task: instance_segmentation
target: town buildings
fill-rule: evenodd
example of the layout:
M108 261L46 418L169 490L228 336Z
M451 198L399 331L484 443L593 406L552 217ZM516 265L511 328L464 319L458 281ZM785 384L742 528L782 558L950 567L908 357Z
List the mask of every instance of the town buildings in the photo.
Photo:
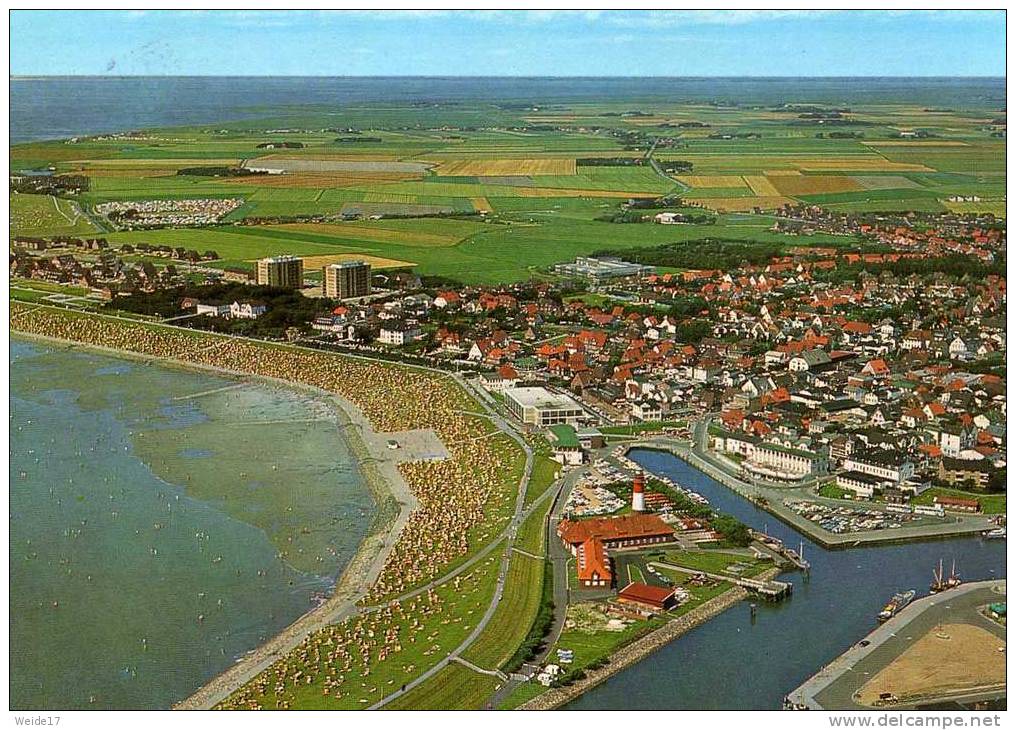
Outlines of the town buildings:
M300 258L289 255L282 255L258 260L257 267L256 281L258 285L285 288L301 288L303 284L303 262Z
M553 392L543 387L514 387L504 390L505 404L508 409L520 422L542 428L555 424L576 423L587 417L584 411L569 395Z
M325 296L330 298L345 299L361 297L371 293L371 265L362 261L356 260L330 264L323 268L323 291Z

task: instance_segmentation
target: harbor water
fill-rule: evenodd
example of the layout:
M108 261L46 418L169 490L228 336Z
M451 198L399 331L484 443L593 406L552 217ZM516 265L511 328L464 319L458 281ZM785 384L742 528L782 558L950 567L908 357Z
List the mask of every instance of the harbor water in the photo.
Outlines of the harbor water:
M10 350L10 517L11 707L17 709L140 709L169 707L297 618L328 593L364 537L376 508L340 434L337 411L326 400L289 390L71 349L12 339Z
M1005 578L1005 541L963 538L835 550L824 550L787 525L673 455L652 450L633 450L628 456L648 470L668 477L708 498L716 509L734 516L754 528L767 531L795 549L803 542L804 556L812 565L809 574L785 573L781 579L795 583L791 599L775 604L760 602L753 621L747 601L714 618L570 703L566 709L583 710L660 709L665 710L778 710L785 695L877 626L876 615L896 592L915 588L918 597L928 595L933 571L941 558L949 569L955 559L957 571L965 581Z

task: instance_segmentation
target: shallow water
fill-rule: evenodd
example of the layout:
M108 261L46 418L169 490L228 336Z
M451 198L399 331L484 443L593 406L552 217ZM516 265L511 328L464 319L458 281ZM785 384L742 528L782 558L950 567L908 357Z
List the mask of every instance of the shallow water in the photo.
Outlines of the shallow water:
M652 472L663 474L707 497L716 509L731 514L756 529L764 529L795 548L803 542L806 559L811 563L810 574L788 573L780 578L794 583L793 597L779 604L759 603L756 620L752 621L747 602L739 604L678 639L569 704L566 709L586 710L651 709L678 710L776 710L789 692L877 626L875 615L895 592L915 588L919 597L927 595L933 569L941 557L948 568L955 559L958 572L968 581L1004 578L1006 573L1005 541L965 538L827 551L674 455L649 450L633 450L631 458Z
M364 537L375 508L338 430L334 408L322 399L282 389L242 383L213 375L150 365L86 352L13 341L11 345L10 527L12 708L167 708L312 607L315 600L330 589Z

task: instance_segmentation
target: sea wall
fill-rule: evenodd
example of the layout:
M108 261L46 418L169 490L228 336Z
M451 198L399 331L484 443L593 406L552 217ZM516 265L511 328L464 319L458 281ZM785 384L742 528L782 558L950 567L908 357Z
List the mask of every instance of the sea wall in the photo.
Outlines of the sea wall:
M743 588L735 586L724 593L666 624L655 631L630 643L611 656L608 664L599 669L589 671L585 677L566 687L553 688L524 704L518 709L527 710L547 710L561 707L614 675L639 662L662 647L696 627L725 611L748 596L748 592ZM758 576L759 580L770 580L781 572L777 569L772 569Z

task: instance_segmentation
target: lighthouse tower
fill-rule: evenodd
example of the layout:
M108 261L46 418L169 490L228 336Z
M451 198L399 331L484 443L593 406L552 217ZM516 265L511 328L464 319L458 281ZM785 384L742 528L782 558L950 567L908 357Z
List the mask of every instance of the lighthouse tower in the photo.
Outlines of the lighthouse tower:
M645 511L644 478L641 472L635 476L633 484L632 503L632 511L640 513Z

